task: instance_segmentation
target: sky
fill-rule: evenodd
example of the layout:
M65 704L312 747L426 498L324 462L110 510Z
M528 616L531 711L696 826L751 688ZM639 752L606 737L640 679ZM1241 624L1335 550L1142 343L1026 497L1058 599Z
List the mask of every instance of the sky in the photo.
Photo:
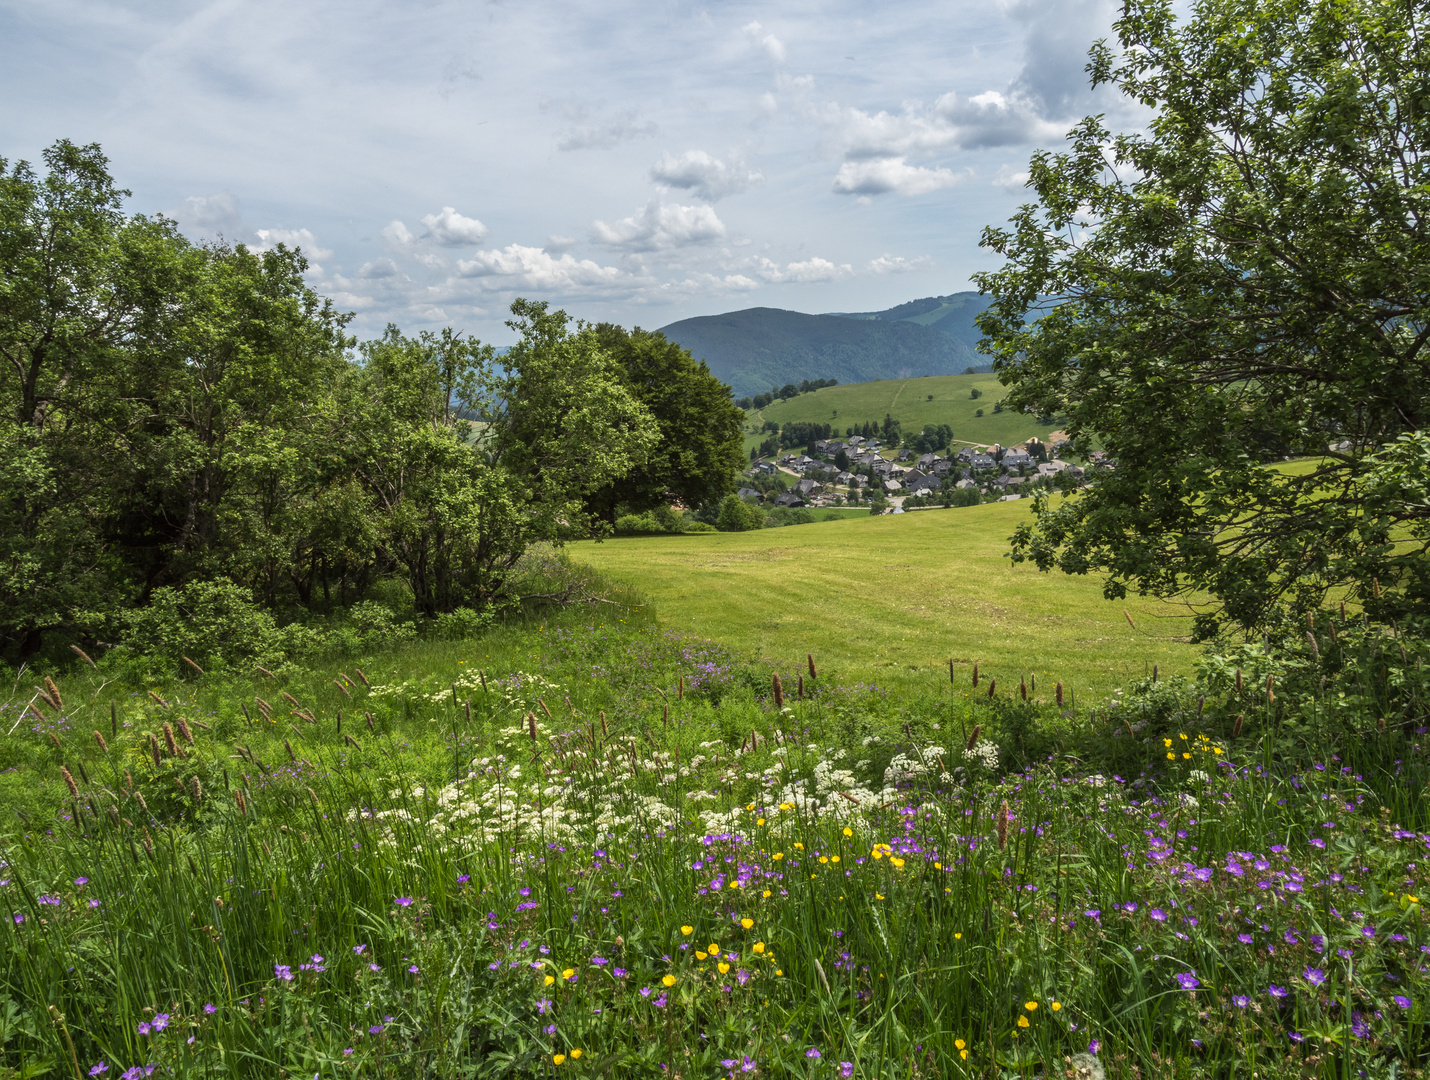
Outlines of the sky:
M688 317L763 305L811 312L872 310L970 288L969 275L999 264L977 241L1032 197L1023 186L1032 153L1057 148L1078 118L1122 108L1107 89L1091 90L1083 69L1090 44L1111 34L1111 0L969 0L867 3L499 2L204 0L0 0L0 158L33 161L56 139L101 144L133 213L167 214L193 239L301 247L310 262L309 284L355 315L352 332L371 337L393 322L406 332L449 326L499 345L515 339L504 323L513 297L543 298L581 318L654 328Z

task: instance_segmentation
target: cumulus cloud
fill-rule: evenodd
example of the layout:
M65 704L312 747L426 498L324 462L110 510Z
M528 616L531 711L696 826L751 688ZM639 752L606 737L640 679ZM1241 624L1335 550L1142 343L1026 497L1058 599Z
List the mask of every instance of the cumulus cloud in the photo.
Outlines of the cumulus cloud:
M762 173L747 168L739 162L724 163L701 150L689 150L676 159L667 152L663 153L662 159L650 168L650 178L661 186L688 190L705 201L714 202L726 196L740 193L763 180Z
M759 279L768 283L814 283L840 280L853 274L853 267L849 264L837 264L816 255L806 260L791 262L783 266L765 257L759 257L749 269ZM748 277L741 276L742 280L749 281Z
M421 219L433 240L441 246L462 246L479 244L488 234L489 230L481 221L461 215L453 207L444 206L439 214L428 214Z
M745 25L742 29L748 40L755 46L763 51L774 63L782 63L786 57L786 50L784 44L774 35L770 33L765 33L764 28L758 21L753 21Z
M902 273L928 269L933 267L934 261L931 257L921 256L911 259L900 256L881 255L869 262L867 269L872 273L880 275Z
M908 154L953 149L982 149L999 146L1022 145L1063 135L1062 126L1041 119L1031 99L992 91L964 98L952 92L941 96L931 106L911 105L895 115L883 110L873 113L851 107L829 115L826 122L834 129L835 138L847 160L900 157Z
M381 234L387 242L395 246L401 247L412 244L415 238L406 225L401 220L394 220L381 230Z
M214 239L223 238L237 243L249 235L243 223L239 199L234 194L225 192L208 196L190 196L178 207L168 212L168 216L174 219L185 233L200 239Z
M394 278L398 276L399 272L394 262L388 257L367 262L360 269L358 273L359 278L368 280Z
M831 188L836 194L871 195L890 193L906 196L920 195L951 186L966 178L966 174L955 173L947 168L930 168L910 165L901 157L896 158L852 161L842 164Z
M597 220L593 227L594 234L601 243L628 251L659 251L717 240L725 235L725 227L711 207L664 203L658 199L652 199L646 206L631 216L609 224Z
M541 248L512 244L503 249L478 251L472 259L458 262L458 272L462 277L482 279L484 287L494 290L505 290L521 288L565 292L604 288L616 285L626 276L619 268L600 265L590 259L578 260L568 253L555 256Z
M1015 169L1007 165L1003 165L990 184L995 187L1003 188L1010 191L1026 187L1030 179L1030 172L1025 169Z
M1005 12L1024 29L1024 66L1013 84L1015 91L1033 102L1040 116L1051 118L1065 118L1091 110L1091 99L1105 94L1092 92L1085 69L1088 49L1095 40L1113 37L1111 27L1117 5L1111 0L1015 0L1005 5Z
M291 249L299 249L310 258L323 259L332 258L333 251L319 247L315 236L309 229L303 228L298 230L280 229L260 229L255 232L259 242L255 250L260 251L270 250L282 244Z

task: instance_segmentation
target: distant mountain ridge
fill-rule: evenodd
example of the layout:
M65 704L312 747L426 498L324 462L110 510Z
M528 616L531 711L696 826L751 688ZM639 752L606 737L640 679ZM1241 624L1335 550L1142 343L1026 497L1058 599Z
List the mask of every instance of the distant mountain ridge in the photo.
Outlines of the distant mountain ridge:
M786 383L832 377L843 383L962 373L968 369L989 370L990 360L975 350L980 335L972 320L990 301L972 291L912 301L881 312L810 314L771 308L756 308L682 320L660 329L662 333L708 363L713 374L731 385L737 397L763 392Z

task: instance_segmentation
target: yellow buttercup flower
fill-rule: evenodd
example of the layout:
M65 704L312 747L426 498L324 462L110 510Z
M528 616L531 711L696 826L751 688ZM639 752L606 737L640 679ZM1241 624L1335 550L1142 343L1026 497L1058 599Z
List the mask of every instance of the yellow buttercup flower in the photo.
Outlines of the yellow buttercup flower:
M763 826L766 822L765 818L762 817L757 819L757 826Z
M818 860L821 864L826 864L830 861L827 856L820 856Z
M846 827L841 831L845 837L852 837L853 833L851 828Z
M962 1039L955 1039L955 1048L961 1050L965 1049L966 1045L965 1041Z
M775 973L776 977L783 977L783 972L781 969L777 969Z
M544 985L549 986L555 983L555 976L547 975L544 981Z
M668 974L662 978L662 984L667 988L672 987L676 984L677 979L674 975Z
M576 973L574 969L565 969L562 973L562 980L570 980Z
M689 925L682 925L680 929L683 935L688 936L693 933L693 927Z
M1020 1014L1017 1021L1018 1028L1027 1028L1031 1026L1026 1016Z
M740 921L742 928L747 930L753 928L753 920L749 918L742 918Z
M800 842L796 842L794 845L796 849L800 850L804 850L804 845Z
M1052 1001L1050 1004L1050 1008L1055 1012L1061 1010L1062 1006L1060 1002L1056 1001Z
M566 1055L558 1053L553 1055L553 1064L559 1066L566 1060Z
M1175 760L1175 753L1171 752L1167 752L1166 756L1168 760Z
M881 900L885 899L885 896L876 892L876 899Z
M772 895L771 891L767 889L762 892L762 898L768 898Z
M747 805L747 810L752 812L755 808L755 804L753 802Z
M698 960L702 961L708 958L708 954L697 949L695 954Z
M719 971L722 975L728 973L730 967L728 963L724 963L722 962L717 965Z
M777 861L784 859L784 854L781 852L777 852L773 855L773 859Z
M573 1060L579 1059L582 1055L583 1051L579 1048L571 1049L570 1056Z
M1025 1003L1024 1008L1029 1011L1035 1011L1038 1007L1038 1003L1035 1001L1029 1001Z
M840 855L835 855L831 857L831 862L836 864L840 862Z
M902 868L905 864L905 860L901 858L891 856L890 859L891 864L896 868Z
M713 943L708 946L708 950L711 955L718 955L720 951L718 944Z
M757 942L752 946L752 950L757 954L764 954L766 946L763 942Z
M739 883L736 879L729 882L729 888L734 889L739 887Z
M955 932L954 936L956 940L961 940L962 936L962 932Z

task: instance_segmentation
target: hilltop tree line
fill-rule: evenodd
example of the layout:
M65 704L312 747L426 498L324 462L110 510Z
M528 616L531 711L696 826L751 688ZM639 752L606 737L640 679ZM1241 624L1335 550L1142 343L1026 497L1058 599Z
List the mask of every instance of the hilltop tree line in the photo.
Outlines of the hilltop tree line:
M838 380L833 378L822 378L814 380L803 380L798 384L789 383L781 387L772 387L770 392L742 398L736 401L737 407L747 410L764 408L777 400L785 400L826 387L838 385Z
M395 585L416 615L432 616L501 603L512 569L531 544L605 532L618 513L680 500L690 505L717 501L731 490L742 461L741 412L709 370L659 334L577 323L543 303L518 300L508 324L520 339L498 362L492 347L451 329L408 336L392 326L377 340L358 342L346 332L350 319L306 284L301 252L188 242L167 219L127 215L100 148L59 142L45 152L46 173L0 161L0 460L0 652L34 653L48 634L94 646L122 639L140 610L251 606L289 620L333 610Z

